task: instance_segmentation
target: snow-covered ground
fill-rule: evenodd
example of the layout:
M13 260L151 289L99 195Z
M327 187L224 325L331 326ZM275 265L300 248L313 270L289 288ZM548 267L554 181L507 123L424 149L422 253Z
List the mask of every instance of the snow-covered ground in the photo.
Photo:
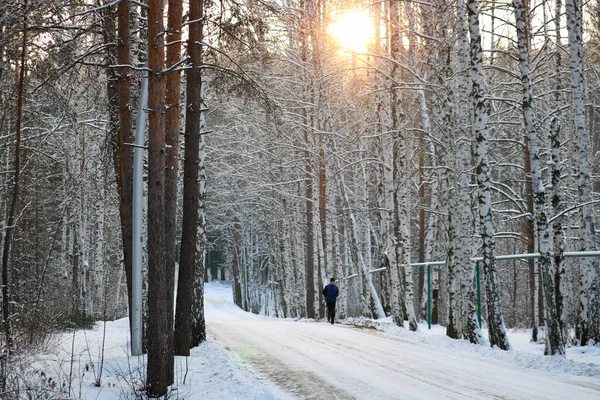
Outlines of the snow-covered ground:
M278 399L309 398L372 399L435 398L439 399L492 398L515 399L600 399L600 347L569 348L566 357L543 357L543 345L529 342L529 332L509 332L513 349L509 352L446 338L442 327L435 326L429 331L426 324L419 325L420 332L411 332L394 326L388 321L356 320L332 326L325 322L286 320L258 316L244 312L231 303L231 287L215 283L206 284L206 314L209 339L193 351L190 358L176 357L176 382L169 398L190 399ZM64 390L67 398L96 399L106 400L136 398L133 390L140 390L145 370L145 357L129 357L129 333L126 319L106 323L106 338L100 387L94 386L100 374L100 357L104 324L97 324L96 329L59 335L49 354L38 355L36 362L38 370L37 387L51 389L53 381Z

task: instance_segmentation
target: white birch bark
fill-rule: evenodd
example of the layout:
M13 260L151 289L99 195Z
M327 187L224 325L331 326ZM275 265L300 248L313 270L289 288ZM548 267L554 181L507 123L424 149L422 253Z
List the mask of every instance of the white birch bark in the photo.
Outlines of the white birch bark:
M281 199L282 215L280 229L281 229L276 239L281 262L281 271L278 275L278 279L281 280L279 288L281 298L280 302L282 306L285 317L291 316L292 312L292 297L290 296L291 288L288 287L292 276L291 265L288 247L289 242L288 233L286 226L286 222L288 218L287 209L287 203L284 197Z
M63 201L65 209L62 215L61 234L61 252L60 256L61 266L61 274L66 288L68 280L69 271L68 270L67 258L67 254L71 254L67 248L69 243L67 235L68 235L68 208L69 194L67 189L68 185L69 177L69 172L67 167L68 163L66 162L63 168ZM68 153L68 147L64 150Z
M84 282L84 248L83 250L84 243L82 238L83 234L83 193L82 186L83 174L82 163L83 165L81 150L79 140L75 147L75 155L74 159L79 161L79 165L75 164L77 173L77 199L75 209L75 220L72 224L73 242L72 262L73 274L72 272L74 298L73 300L74 314L76 318L81 318L85 313L85 302L84 297L85 293Z
M284 272L285 270L286 285L281 288L286 301L287 309L287 316L296 316L296 311L295 292L294 288L296 283L294 279L294 260L292 254L292 250L289 225L290 213L288 202L284 199L282 199L284 212L284 216L282 224L283 235L280 239L280 247L284 248L282 257Z
M300 238L301 233L299 229L294 229L294 227L299 226L301 218L298 215L298 206L297 201L292 200L292 204L290 212L291 218L291 222L289 227L291 244L291 253L294 266L294 280L296 283L294 286L294 305L297 317L306 317L305 307L302 303L302 299L305 299L305 291L304 268L305 264L304 259L304 247ZM298 186L298 193L302 193L302 188Z
M425 252L425 260L429 261L434 259L434 252L436 237L440 224L438 212L432 212L428 220L427 225L425 241L426 245ZM431 201L430 206L432 210L437 210L439 206L439 184L437 179L434 179L431 184ZM432 267L431 276L431 287L432 291L436 289L439 294L439 267ZM432 295L431 298L432 303L431 305L432 319L434 323L437 323L438 305L438 299L434 299ZM425 284L423 290L423 301L421 305L422 310L426 310L428 298L427 288L427 284ZM430 148L429 155L432 159L436 156L430 151L435 150Z
M458 239L456 231L457 222L454 213L448 212L446 226L447 237L445 261L448 274L447 288L448 292L448 323L446 331L446 335L455 339L461 339L463 331L462 325L461 304L462 298L460 290L461 288L461 266L456 259L456 253L458 245Z
M103 283L104 279L104 233L105 211L105 184L100 185L99 197L96 204L96 235L94 268L92 277L94 297L94 302L92 303L98 306L94 308L96 318L105 318L102 314L103 309L102 305L104 300L104 287ZM106 183L105 179L102 180Z
M564 340L561 329L560 316L557 312L556 297L556 289L554 280L552 243L546 208L546 192L542 181L539 151L533 105L533 97L530 72L526 25L526 11L521 0L513 0L517 32L522 89L522 110L528 149L530 157L531 174L534 202L534 218L536 222L539 254L539 266L544 290L546 317L546 336L545 355L561 354L565 355Z
M371 222L369 219L369 216L367 212L363 212L362 224L364 228L362 230L364 233L363 248L363 252L367 269L371 269L373 266L371 248L372 250ZM365 163L361 163L361 168L363 180L361 183L361 186L363 190L363 196L362 201L365 205L369 204L368 182L369 182L367 175ZM386 316L382 313L382 318ZM364 154L364 150L360 152ZM375 290L375 296L377 293ZM383 307L382 310L383 313Z
M397 186L397 195L396 212L398 216L398 226L396 234L399 258L398 268L399 272L404 268L404 285L403 290L405 307L410 331L416 331L418 327L414 304L414 283L411 264L410 217L412 213L412 203L410 197L410 181L407 173L410 169L410 153L409 149L410 135L400 136L400 123L403 116L403 107L401 95L398 89L392 88L392 128L397 149L394 159L394 173ZM400 54L400 41L396 40L392 45L393 49L393 59L397 61ZM400 78L400 72L395 64L392 72L393 85L398 85ZM400 29L400 25L398 24L393 28ZM408 9L411 4L405 3ZM396 32L399 40L400 32ZM402 284L402 276L399 280Z
M79 183L80 199L78 217L78 244L80 260L80 287L82 310L87 318L92 315L91 292L91 284L90 279L91 277L89 259L88 238L89 231L88 226L87 200L88 172L86 155L87 157L85 130L81 132L80 174L79 175L80 179Z
M317 276L315 280L316 281L316 285L315 299L317 312L315 318L323 318L325 312L324 305L324 301L322 292L322 288L327 279L325 272L325 252L323 246L323 236L321 226L321 220L319 217L314 219L315 239L315 249L316 257L315 255ZM319 206L319 213L321 211Z
M332 225L332 250L334 254L333 258L334 262L333 269L333 275L344 277L339 279L340 285L339 289L340 293L336 306L336 311L339 315L339 319L345 318L348 312L348 299L349 295L348 290L348 281L344 272L341 255L339 235L339 227L337 219L334 219Z
M297 286L295 261L295 257L294 253L292 231L289 226L293 223L292 209L291 204L293 204L293 200L289 200L283 199L284 211L284 218L283 223L284 235L283 240L285 240L286 251L284 254L284 260L286 271L286 275L287 279L286 286L287 289L285 294L287 298L290 316L297 317L297 309L296 294Z
M469 331L468 316L466 312L466 304L468 300L468 292L472 291L473 271L470 259L471 254L470 247L470 230L471 208L469 191L470 175L470 162L469 117L471 110L469 106L469 94L471 90L469 68L469 49L467 21L465 4L463 0L459 0L457 4L458 22L457 20L458 65L457 77L458 99L456 153L455 161L457 180L456 201L455 205L457 210L456 227L457 243L455 257L456 263L462 266L460 282L463 298L460 305L460 310L462 322L462 334L470 338L471 334Z
M591 204L591 182L588 156L589 148L589 137L586 130L585 101L583 30L583 0L565 0L570 61L573 119L576 137L579 162L578 179L579 201L582 205L580 213L580 223L581 251L595 250L595 232L593 222L593 208ZM597 319L599 311L593 309L593 304L597 304L598 288L599 264L597 258L582 258L580 264L580 311L579 320L581 332L580 344L585 346L590 339L600 342L600 330Z
M68 255L68 264L64 266L67 273L65 283L71 285L71 282L68 282L69 276L73 282L73 264L76 258L75 249L75 240L73 237L76 233L72 222L68 222L66 234L67 242L66 250ZM69 293L71 297L70 302L71 312L75 312L75 293ZM70 216L69 212L66 212L67 218L68 216L70 221ZM73 287L70 289L75 290Z
M472 73L473 131L476 141L476 166L478 193L478 205L482 244L483 269L485 277L486 297L488 309L488 324L490 345L498 347L507 351L510 347L504 324L500 302L496 262L494 253L495 245L495 235L492 214L492 207L490 185L490 170L488 156L488 111L485 98L485 82L483 68L483 59L479 21L479 9L477 0L467 0L466 4L469 18L470 46Z
M142 189L143 193L142 206L142 332L148 332L148 252L148 185L144 182ZM148 152L144 151L144 161L147 169L148 157ZM124 270L124 264L121 265L121 270ZM128 302L128 299L124 300Z
M357 220L349 205L349 201L345 182L344 181L343 174L339 174L340 191L341 191L345 207L349 216L350 224L350 249L353 260L357 267L359 267L363 275L363 279L365 279L370 293L370 297L374 304L375 317L378 319L386 317L378 295L369 273L367 264L365 263L362 251L359 251L358 240L359 237Z
M359 179L352 179L353 188L349 189L345 182L343 174L340 174L340 181L343 183L345 196L345 209L348 211L343 215L347 215L350 222L347 226L349 233L347 242L349 247L353 265L355 265L360 277L360 289L361 293L360 314L371 317L375 315L373 311L374 301L372 297L373 292L377 296L375 289L371 282L371 277L368 271L369 267L365 260L365 255L366 249L359 232L363 232L366 230L361 218L357 218L356 214L350 206L350 202L348 194L349 190L355 195L356 199L352 206L357 208L360 212L362 202L359 195L362 185ZM353 169L352 176L358 177L361 173L361 166L358 164L354 164ZM359 143L358 154L363 153Z
M458 14L459 18L458 25L459 33L458 44L459 48L458 95L458 116L457 120L458 130L456 166L458 180L457 185L458 212L456 233L458 241L455 257L458 264L462 265L461 290L463 297L461 304L462 332L464 337L472 343L483 343L483 336L477 320L473 282L475 277L474 265L471 261L471 237L472 233L471 222L473 215L471 211L470 182L470 162L471 142L469 132L471 110L469 100L469 94L472 90L469 72L469 49L467 20L464 0L458 0Z
M206 224L206 210L205 206L206 192L206 169L205 165L206 155L206 141L205 137L206 125L205 114L207 105L203 104L200 116L200 132L198 153L198 178L199 184L198 188L199 192L198 201L198 219L197 224L198 230L196 242L196 254L193 291L193 298L191 307L192 311L192 326L191 341L192 346L196 346L206 339L206 335L204 311L204 282L206 270L206 249L207 245ZM202 98L204 98L204 88L202 88Z
M555 58L554 99L554 111L552 112L549 133L550 151L549 149L550 157L547 163L550 170L550 181L548 185L549 198L552 205L552 214L557 215L562 211L561 186L561 174L562 170L561 165L561 108L563 104L563 87L561 78L562 62L561 24L562 0L556 0L554 19L556 40ZM565 286L564 281L565 272L564 259L564 242L562 222L562 218L558 218L552 222L553 239L555 276L556 281L555 284L558 290L556 298L558 315L562 324L561 329L563 333L564 340L566 341L568 336L564 324L564 305L562 293L564 293Z
M414 301L414 282L412 274L412 268L411 264L412 260L411 255L410 224L409 224L412 208L410 205L410 198L408 192L409 185L406 182L400 189L401 193L399 201L402 212L400 219L400 227L402 238L402 262L404 266L405 282L404 292L405 296L405 304L410 331L416 331L418 327L415 310ZM405 160L409 158L405 148ZM406 165L399 170L405 170Z
M386 79L383 73L376 73L374 78L377 89L374 103L377 123L376 128L376 137L374 143L374 151L379 157L381 161L376 169L377 191L378 223L377 227L379 234L378 250L379 266L389 268L388 250L390 242L389 236L391 231L389 227L392 219L390 212L392 203L389 199L388 186L391 182L391 163L387 161L386 153L389 139L389 134L384 133L389 125L387 113L389 101L389 94L386 88ZM375 30L374 45L374 53L381 55L384 51L382 36L383 23L382 12L388 3L373 2L372 6ZM389 275L385 273L381 273L381 297L384 309L389 312L391 308L391 295ZM384 57L376 57L376 67L378 71L383 71L385 67Z
M335 252L333 248L333 237L332 218L330 215L330 211L326 213L325 235L327 246L326 244L325 259L325 268L326 277L332 275L336 277L340 276L338 271L336 269L336 265L334 258ZM332 185L327 185L326 192L326 210L332 210L335 208L335 204L334 199L336 195L335 190Z
M386 254L389 265L388 266L390 289L390 303L392 316L395 323L399 326L403 326L403 316L401 302L401 282L399 272L399 265L401 264L400 255L398 249L397 228L398 224L397 211L397 196L395 188L394 172L396 169L394 165L394 154L397 150L394 141L392 140L388 146L384 146L384 158L386 166L384 176L384 182L386 189L387 228L386 243Z
M391 0L389 4L389 23L390 41L389 45L391 65L389 75L389 102L388 107L389 116L386 121L387 125L387 130L390 134L389 142L384 143L384 162L387 167L384 176L384 184L386 188L386 207L388 211L388 224L387 245L391 292L391 311L394 322L399 326L403 326L401 271L402 257L400 234L399 195L398 190L400 174L398 167L399 150L400 142L399 138L400 100L398 91L395 87L399 78L399 68L396 60L400 55L401 47L399 1Z
M447 283L448 301L448 322L446 332L447 336L458 339L462 337L461 304L462 297L460 291L462 265L456 261L456 254L458 249L457 226L456 214L450 210L456 210L458 203L456 196L456 189L450 180L449 169L452 164L455 135L452 108L452 101L448 94L452 89L448 87L448 77L452 75L448 61L444 64L437 67L435 78L439 88L432 95L434 109L433 113L436 120L436 126L444 127L437 132L438 139L442 144L441 151L437 152L433 143L429 139L429 150L431 161L431 165L435 167L437 178L436 188L439 198L437 209L441 215L445 216L445 224L439 224L444 228L446 269L448 277ZM418 95L423 123L423 127L429 129L429 119L424 117L426 109L424 94L419 94L419 89Z
M283 318L287 318L290 314L288 306L289 302L287 294L289 291L285 284L288 280L288 267L289 263L287 255L285 236L285 225L284 227L285 213L282 222L278 226L275 237L271 237L272 245L271 244L272 254L276 261L275 279L277 283L277 293L279 305L279 310L281 311ZM282 202L284 212L285 210L285 206Z

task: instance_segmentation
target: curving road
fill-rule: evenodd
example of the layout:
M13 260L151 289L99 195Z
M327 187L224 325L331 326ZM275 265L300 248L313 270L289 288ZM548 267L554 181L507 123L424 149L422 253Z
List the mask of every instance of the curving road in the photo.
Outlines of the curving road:
M206 292L205 303L207 328L210 335L236 353L255 370L266 376L286 392L295 397L303 399L550 399L600 399L600 382L592 378L553 375L542 371L526 369L470 354L463 355L385 335L378 331L322 322L300 322L260 317L242 311L226 299Z

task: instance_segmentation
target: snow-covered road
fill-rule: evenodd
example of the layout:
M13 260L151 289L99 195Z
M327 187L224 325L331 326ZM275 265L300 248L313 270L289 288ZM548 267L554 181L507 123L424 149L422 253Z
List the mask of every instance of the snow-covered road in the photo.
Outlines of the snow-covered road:
M223 296L209 290L204 298L208 333L235 353L253 369L263 374L289 394L301 399L472 399L600 399L600 383L597 378L548 373L544 371L524 368L470 353L461 354L454 349L448 350L411 342L375 330L328 323L284 320L262 317L243 312Z

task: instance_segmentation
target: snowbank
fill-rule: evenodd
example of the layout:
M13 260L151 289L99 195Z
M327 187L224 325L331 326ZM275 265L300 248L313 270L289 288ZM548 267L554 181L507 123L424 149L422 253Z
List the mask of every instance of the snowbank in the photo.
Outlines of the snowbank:
M136 395L143 395L143 383L146 370L146 357L133 357L128 355L130 350L128 320L123 319L106 323L106 337L103 367L101 362L102 344L104 323L98 323L93 330L72 332L59 335L49 353L36 356L35 368L36 372L34 377L29 379L32 389L40 393L61 393L60 398L95 399L108 400L140 398ZM177 383L172 386L169 399L246 399L265 400L287 398L280 390L251 371L240 360L212 338L208 339L196 348L192 349L190 357L176 357L175 366L175 379ZM100 386L95 385L100 377Z
M48 352L37 355L34 361L34 376L23 377L23 382L38 393L44 393L45 398L70 398L111 400L143 397L143 384L146 371L146 358L129 356L130 347L128 321L122 320L97 324L93 330L69 332L58 335ZM417 333L395 326L389 318L378 320L360 318L341 321L341 323L375 329L406 341L435 348L441 354L467 354L471 357L492 360L524 368L547 371L551 374L565 374L584 377L600 377L600 346L568 347L566 357L549 357L543 355L543 344L530 343L530 331L509 331L509 338L513 348L509 351L504 351L484 345L473 345L465 341L451 339L445 336L445 327L433 326L429 331L426 324L420 324ZM175 384L172 388L169 399L252 399L263 400L292 398L263 377L249 369L249 365L242 355L231 352L210 337L204 343L192 350L190 358L176 357L175 368ZM232 299L231 287L217 283L208 283L205 288L211 297L230 303ZM207 305L207 313L219 313L223 311ZM235 313L245 313L231 303ZM310 320L302 320L298 323L316 323ZM255 319L270 318L251 315ZM102 351L103 337L105 337L103 358Z
M374 320L363 318L353 318L342 322L344 323L369 327L382 331L391 336L400 337L404 340L414 343L420 343L430 346L439 348L449 352L463 354L467 353L521 367L543 370L554 373L581 376L600 377L600 346L568 347L565 356L544 356L544 344L531 342L531 330L509 330L508 334L512 350L504 351L497 348L490 348L488 343L481 345L475 345L463 340L456 340L445 336L446 328L438 325L433 325L430 331L426 323L420 323L417 332L411 332L406 323L404 329L393 324L390 317L379 320ZM483 329L483 336L487 338L487 329Z

